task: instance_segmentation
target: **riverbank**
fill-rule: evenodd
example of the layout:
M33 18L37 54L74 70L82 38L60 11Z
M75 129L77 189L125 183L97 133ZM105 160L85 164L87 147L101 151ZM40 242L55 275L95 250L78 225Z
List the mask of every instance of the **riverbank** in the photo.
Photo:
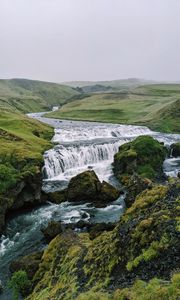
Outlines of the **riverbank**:
M138 87L126 93L121 92L89 94L87 97L70 102L62 106L60 110L47 114L46 117L73 120L99 122L139 125L143 125L147 126L153 130L170 133L180 133L180 127L179 123L180 113L180 85L172 84L163 84L161 85L153 85Z
M0 112L0 140L1 144L0 151L0 218L0 232L1 234L5 223L5 216L7 211L12 209L14 210L24 206L33 206L35 202L39 203L41 200L40 198L42 177L41 172L41 168L43 164L43 155L44 151L51 147L50 141L53 135L53 128L50 127L35 120L32 120L22 114L13 112L11 110L1 109Z
M43 113L30 115L31 117L36 118L42 122L50 125L55 128L55 134L53 138L54 143L54 147L44 152L44 168L43 173L46 177L43 183L43 189L48 192L58 190L67 185L71 177L87 169L95 170L101 180L105 180L116 185L116 178L113 176L112 165L114 154L118 151L118 147L140 135L152 135L160 141L165 143L167 146L177 141L179 137L178 135L170 135L153 132L144 127L107 124L84 122L64 121L51 119L43 117ZM66 224L76 223L86 217L86 221L94 223L105 222L117 222L124 211L123 198L110 204L103 208L96 208L85 203L73 203L65 202L59 205L46 203L46 205L29 211L24 212L9 219L6 234L2 240L1 247L4 252L1 258L1 267L6 268L6 277L10 276L7 267L11 260L35 251L43 250L46 244L43 238L41 231L42 227L46 226L50 220L60 221ZM25 118L28 124L28 120L37 127L39 123L35 120ZM37 182L40 189L41 189L41 182ZM42 125L45 130L49 127ZM51 133L53 129L49 129ZM4 300L6 296L2 296ZM49 148L49 143L47 142Z

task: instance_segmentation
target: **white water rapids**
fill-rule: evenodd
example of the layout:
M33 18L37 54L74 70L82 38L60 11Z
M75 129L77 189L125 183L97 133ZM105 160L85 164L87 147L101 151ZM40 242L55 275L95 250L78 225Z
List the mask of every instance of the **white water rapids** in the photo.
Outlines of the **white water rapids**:
M169 146L180 139L180 135L157 133L150 130L146 127L126 125L122 125L104 124L87 122L65 121L44 118L43 113L33 114L29 116L51 125L55 128L55 134L52 140L55 144L53 148L45 152L43 173L45 177L43 187L44 191L51 191L60 190L67 186L70 179L77 174L85 170L92 169L96 172L100 180L105 180L115 185L118 185L113 175L112 168L113 156L118 150L119 146L135 138L140 135L150 135ZM106 207L97 209L87 204L70 203L66 202L58 205L48 203L45 205L30 211L23 212L8 219L5 235L0 240L0 280L5 282L9 275L8 267L10 262L18 257L41 249L45 246L40 229L47 224L51 220L60 220L64 223L74 223L83 218L84 212L88 221L97 223L100 222L113 222L117 221L123 212L124 204L123 196L121 197ZM171 176L177 176L180 163L180 159L170 158L165 161L164 166L164 171ZM0 295L0 300L8 300L12 298L7 289L4 294Z

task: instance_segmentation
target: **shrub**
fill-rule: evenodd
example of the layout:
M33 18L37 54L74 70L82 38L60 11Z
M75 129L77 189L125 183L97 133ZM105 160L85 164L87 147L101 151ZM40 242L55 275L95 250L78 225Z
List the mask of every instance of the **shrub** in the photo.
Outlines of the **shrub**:
M20 294L25 295L27 295L28 291L30 290L31 284L30 280L29 280L26 272L21 270L20 270L16 272L12 275L12 276L8 284L9 288L12 289L13 293L13 300L18 300Z

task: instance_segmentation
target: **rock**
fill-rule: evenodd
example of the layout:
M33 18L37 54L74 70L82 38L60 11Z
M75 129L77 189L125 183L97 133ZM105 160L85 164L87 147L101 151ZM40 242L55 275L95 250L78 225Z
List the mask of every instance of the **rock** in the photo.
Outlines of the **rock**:
M127 193L125 199L126 207L130 207L133 203L135 200L136 196L142 192L144 190L148 188L152 187L152 183L151 180L142 178L136 174L133 174L129 179L127 183Z
M3 292L3 285L0 279L0 294L4 293Z
M142 177L145 178L153 179L157 177L162 176L163 172L162 168L163 162L165 159L167 151L165 147L160 143L156 140L149 136L139 136L133 141L120 146L117 154L115 154L113 164L114 168L114 173L118 179L123 180L127 178L136 173Z
M89 170L77 175L71 179L68 186L67 195L68 201L74 202L75 201L80 202L78 201L83 201L87 202L90 201L94 201L101 188L101 184L97 176L94 171Z
M92 202L95 207L103 207L107 205L107 203L111 202L115 200L119 197L120 193L117 189L110 184L104 181L101 183L98 178L94 171L86 171L80 174L79 174L71 179L69 185L68 184L67 195L68 201L77 201Z
M175 143L170 146L170 147L172 151L171 154L173 157L177 157L180 156L180 143Z
M35 274L39 267L43 253L44 252L37 252L26 256L24 256L12 262L11 261L10 267L10 271L13 273L20 270L26 271L27 274L29 279L31 280Z
M62 230L61 223L56 221L51 221L49 222L47 227L42 229L41 230L45 237L48 242L52 240L54 238L59 234L63 231Z
M100 193L99 197L103 203L106 203L114 201L119 197L120 193L117 189L110 184L104 181L103 181L101 185Z
M80 229L87 228L88 228L92 225L90 223L84 220L79 220L75 225L75 227Z
M18 182L14 188L9 189L7 193L1 194L0 195L0 234L2 233L4 228L5 222L5 218L6 214L10 211L18 210L20 208L34 207L35 206L43 202L44 202L44 200L41 196L42 176L40 171L39 170L34 174L27 174L23 179Z
M115 228L116 224L110 223L98 223L96 224L92 224L92 226L88 229L89 237L92 240L99 236L102 232L107 231L111 231Z
M49 201L56 204L59 204L63 202L67 201L67 189L64 190L55 192L46 194L47 201Z

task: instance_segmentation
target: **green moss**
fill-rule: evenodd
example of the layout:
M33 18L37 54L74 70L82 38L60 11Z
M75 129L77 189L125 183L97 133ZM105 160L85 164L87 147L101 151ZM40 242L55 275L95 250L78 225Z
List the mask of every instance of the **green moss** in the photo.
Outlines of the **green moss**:
M125 216L123 216L123 219L126 219L133 215L136 212L149 206L158 201L166 196L168 191L168 187L166 186L156 185L158 186L155 186L151 189L143 191L141 194L136 197L135 201L132 205L126 212Z
M180 274L174 274L171 280L171 282L163 281L159 279L155 278L151 280L147 283L143 281L140 280L136 281L132 287L128 289L128 288L120 290L117 290L114 294L111 299L114 300L124 300L128 299L135 300L150 300L154 299L159 300L178 300L180 297Z
M159 253L159 251L165 250L169 245L169 240L167 236L165 234L158 243L158 241L153 241L150 245L148 249L142 249L142 254L138 256L133 260L128 262L126 266L127 270L130 271L135 268L143 261L147 262L148 261L155 258Z
M162 165L164 160L166 156L166 148L156 140L149 136L140 136L134 140L124 145L120 146L118 153L114 157L114 169L115 175L121 179L128 175L132 175L132 174L136 173L144 178L148 178L153 179L157 175L162 175Z

